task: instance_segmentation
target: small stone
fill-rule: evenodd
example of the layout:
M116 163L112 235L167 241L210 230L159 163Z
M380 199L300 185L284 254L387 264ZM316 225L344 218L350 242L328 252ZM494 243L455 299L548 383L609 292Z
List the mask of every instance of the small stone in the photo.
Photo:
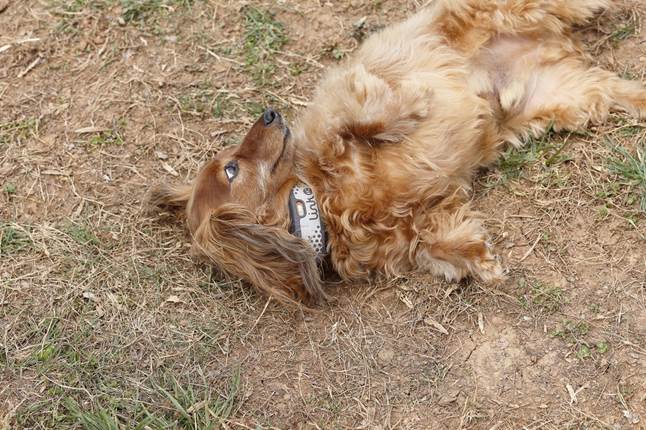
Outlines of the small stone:
M624 410L623 413L624 417L632 424L637 424L640 422L640 418L638 414L635 413L628 410Z
M384 348L379 351L378 356L379 359L384 362L389 362L393 360L394 356L394 351L388 348Z
M460 392L461 391L453 389L447 392L438 400L438 404L441 406L445 406L450 404L456 401Z
M168 159L168 155L162 151L157 150L153 152L159 159L164 160Z

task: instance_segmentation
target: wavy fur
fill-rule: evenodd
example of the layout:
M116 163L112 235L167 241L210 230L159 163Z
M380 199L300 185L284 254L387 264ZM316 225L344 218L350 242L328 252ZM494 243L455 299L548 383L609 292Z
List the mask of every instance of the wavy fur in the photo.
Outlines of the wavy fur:
M328 229L330 264L343 279L359 279L376 274L394 275L423 270L454 281L471 276L487 282L502 278L502 268L489 246L481 218L468 204L470 185L476 170L494 162L506 144L521 146L527 137L542 135L548 127L574 130L605 119L611 109L623 110L642 118L646 116L646 91L643 85L589 65L589 61L571 27L585 22L611 4L606 0L437 0L411 18L371 36L350 60L328 72L321 82L312 103L300 114L290 135L280 117L267 125L267 114L256 123L240 146L224 150L204 167L190 188L164 189L153 194L156 204L186 204L189 223L198 252L233 276L243 278L260 290L288 302L315 302L326 297L310 246L288 233L287 196L295 181L304 181L314 188ZM232 182L223 177L223 167L234 161L240 165L240 173Z

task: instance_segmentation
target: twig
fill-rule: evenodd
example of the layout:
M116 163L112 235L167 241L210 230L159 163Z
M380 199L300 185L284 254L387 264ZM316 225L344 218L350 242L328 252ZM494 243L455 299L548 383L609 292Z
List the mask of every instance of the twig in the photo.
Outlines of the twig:
M260 320L264 314L271 300L271 297L269 297L266 302L264 307L261 313L252 326L249 330L243 337L243 339L246 339L249 335L255 328Z
M520 262L524 261L525 259L529 257L529 256L533 251L540 240L541 236L539 235L536 239L532 246L530 248L523 256L519 261Z
M244 66L244 63L240 62L236 60L225 57L220 56L207 48L200 46L198 48L202 49L215 58L219 61L228 61L238 65Z
M37 57L29 66L18 75L18 78L22 78L40 63L42 59L42 57Z

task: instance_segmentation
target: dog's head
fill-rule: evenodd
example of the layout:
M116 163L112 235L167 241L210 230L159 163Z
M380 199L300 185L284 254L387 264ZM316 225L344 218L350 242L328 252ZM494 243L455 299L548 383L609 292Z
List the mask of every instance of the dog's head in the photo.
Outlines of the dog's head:
M258 289L283 301L314 302L325 297L319 276L315 252L305 241L289 234L287 230L287 201L293 178L294 149L289 129L279 113L268 108L255 123L240 145L222 150L204 166L192 184L178 187L160 186L153 189L150 197L153 204L160 207L185 207L189 229L192 235L195 251L231 275L245 279Z

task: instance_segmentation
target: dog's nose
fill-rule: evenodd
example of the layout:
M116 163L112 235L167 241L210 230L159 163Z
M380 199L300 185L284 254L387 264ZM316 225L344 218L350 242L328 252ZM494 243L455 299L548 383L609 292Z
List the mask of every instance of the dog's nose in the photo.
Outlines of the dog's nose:
M278 115L278 113L273 110L274 109L269 108L267 109L266 109L263 115L263 121L265 126L268 126L272 124Z

